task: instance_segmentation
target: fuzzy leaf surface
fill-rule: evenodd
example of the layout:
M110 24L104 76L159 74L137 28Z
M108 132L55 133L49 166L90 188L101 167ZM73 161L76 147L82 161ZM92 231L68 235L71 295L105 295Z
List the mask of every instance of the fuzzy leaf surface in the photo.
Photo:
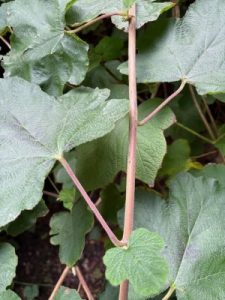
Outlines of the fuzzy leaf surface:
M0 299L3 300L19 300L21 299L17 294L10 290L7 290L1 293L0 294Z
M87 1L78 0L73 6L68 13L68 21L71 23L80 23L85 22L96 17L101 14L113 13L120 12L127 12L132 3L136 2L137 16L137 29L143 26L145 23L156 20L160 15L160 14L174 6L173 2L167 2L161 3L154 0L116 0L112 1L96 0L85 0ZM113 17L112 20L115 25L120 29L124 29L127 30L128 26L128 22L119 16L120 17Z
M157 22L143 34L143 40L139 46L139 54L137 57L137 76L139 82L170 82L184 80L196 86L199 94L216 93L220 93L225 92L225 84L224 80L225 72L225 64L224 60L225 50L225 43L224 39L225 31L224 21L225 17L225 2L222 0L197 0L190 6L183 19L178 20ZM128 73L126 64L121 66L121 73Z
M102 138L78 147L76 153L76 172L78 177L86 188L89 190L101 187L111 183L118 172L122 171L126 172L127 161L128 135L129 121L127 117L117 123L115 129L109 134ZM146 183L153 184L156 175L162 163L163 158L166 153L166 142L163 133L164 130L174 123L174 116L170 109L167 108L162 111L153 119L144 126L138 127L137 160L137 168L136 177ZM142 119L160 103L159 99L157 100L150 100L139 106L139 119Z
M12 281L16 274L15 273L18 260L15 251L14 247L7 243L1 243L0 246L0 293L5 291L5 290L12 282Z
M103 90L86 88L82 87L71 91L60 98L55 98L46 94L37 86L18 78L0 79L0 88L1 92L0 105L0 176L1 180L0 191L0 227L1 227L12 221L19 215L22 210L29 210L36 206L41 199L44 182L46 177L55 163L56 159L80 144L84 143L105 135L113 129L116 121L124 116L128 109L127 100L115 100L105 101L109 96L109 90Z
M225 242L223 237L225 233L225 221L224 217L225 205L224 198L225 192L225 188L212 178L207 178L202 177L196 178L187 173L179 175L172 183L170 189L169 201L165 201L155 194L142 190L138 190L137 197L135 215L135 228L144 227L155 232L159 232L166 242L166 247L164 253L170 267L169 285L175 285L178 300L215 299L224 299L225 295L224 281L225 279L225 256L224 252Z
M18 76L40 85L49 93L55 95L61 95L63 90L63 85L67 82L77 85L83 81L88 67L88 56L87 58L88 45L76 36L68 34L64 32L65 23L64 16L67 10L74 1L68 1L54 0L50 1L40 0L16 0L7 4L6 13L6 19L7 25L13 27L12 48L9 54L4 59L5 77L12 76Z
M107 251L103 259L106 266L106 277L112 285L117 286L124 280L128 279L136 292L142 296L146 296L158 294L161 290L166 281L168 272L168 267L164 259L161 254L164 244L162 238L157 234L149 231L143 228L139 228L132 233L129 241L128 248L113 248Z
M80 257L84 248L85 242L85 236L91 229L93 225L94 221L92 213L88 210L83 198L75 203L71 212L62 212L54 214L50 222L51 232L50 230L51 240L52 245L59 245L59 256L62 263L72 267L77 261Z

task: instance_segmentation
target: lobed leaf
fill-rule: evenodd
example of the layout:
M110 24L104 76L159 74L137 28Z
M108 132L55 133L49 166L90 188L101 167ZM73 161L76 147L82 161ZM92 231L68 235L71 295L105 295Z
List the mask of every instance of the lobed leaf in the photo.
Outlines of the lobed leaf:
M40 88L21 79L17 78L0 79L1 98L0 103L0 175L1 180L0 191L0 227L1 227L16 219L23 209L29 210L36 206L41 199L44 182L46 177L55 163L64 153L81 144L105 135L113 129L116 121L125 115L128 109L128 101L115 99L117 100L105 101L109 96L109 90L90 89L82 87L71 91L63 96L57 99L46 94Z
M71 212L62 212L54 214L50 222L51 232L50 230L51 240L52 245L59 245L59 256L62 263L72 267L77 261L80 258L84 248L85 242L85 235L90 231L93 226L94 220L91 212L87 208L86 203L82 200L78 200L74 205Z
M76 36L64 32L65 23L64 16L68 9L74 1L68 1L54 0L50 1L40 0L16 0L7 4L6 9L6 18L7 26L13 26L12 49L8 55L4 57L5 77L12 76L18 76L42 86L47 92L56 96L62 94L63 88L66 82L77 85L82 82L86 74L88 67L88 58L87 53L88 49L88 45Z
M225 295L224 281L225 279L225 256L224 252L225 242L223 237L225 232L225 221L224 217L225 205L224 198L225 192L225 188L213 179L200 177L196 178L188 174L181 174L171 184L168 202L163 200L158 196L143 190L137 191L137 197L135 215L135 228L144 227L153 231L159 232L166 242L166 247L164 253L170 267L170 273L168 285L175 286L178 300L191 299L189 300L204 299L224 299Z
M128 279L136 292L143 296L157 295L160 292L167 279L168 268L166 263L160 253L164 247L164 243L160 236L143 228L141 228L134 231L131 235L127 248L113 248L107 251L103 259L106 266L106 277L112 285L116 286L125 280Z
M225 2L222 0L197 0L190 6L183 19L170 21L163 20L156 23L145 31L141 42L139 46L139 53L137 57L137 72L138 82L170 82L184 80L191 84L195 85L199 94L206 94L221 93L225 92L225 81L224 83L225 69L224 57L225 51L225 43L224 39L225 29L224 23L225 15ZM127 73L127 65L122 65L120 69L122 73Z

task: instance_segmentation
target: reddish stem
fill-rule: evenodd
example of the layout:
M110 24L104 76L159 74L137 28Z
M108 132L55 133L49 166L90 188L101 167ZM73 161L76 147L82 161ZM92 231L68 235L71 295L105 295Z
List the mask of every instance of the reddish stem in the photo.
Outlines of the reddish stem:
M86 202L97 219L102 226L105 231L112 242L116 247L121 247L127 244L125 244L125 243L117 239L117 238L104 219L98 210L81 184L71 168L67 161L62 157L60 158L58 158L60 162L73 182L76 187L80 192Z
M126 14L122 12L113 12L115 13L110 13L102 15L96 18L91 20L83 25L82 25L75 29L66 31L68 33L77 33L90 26L101 20L109 18L113 16L119 16L128 17L127 14Z
M150 120L160 111L180 93L184 88L186 84L186 81L182 81L182 82L179 88L172 94L163 102L152 112L146 117L141 121L138 122L139 127L140 126L144 125Z
M129 88L130 110L129 141L128 157L127 166L127 171L126 194L125 212L124 219L124 223L123 242L127 243L132 232L133 228L134 211L135 193L135 184L136 162L136 156L137 134L137 93L136 70L136 7L135 5L129 10L129 15L131 15L129 26L129 47L128 51L129 63ZM124 281L120 287L120 291L119 300L126 300L128 297L128 281Z
M55 286L48 300L54 300L55 297L58 291L61 286L67 275L70 270L70 269L67 265L63 271L63 272L60 277Z
M75 267L75 273L77 276L82 286L84 291L87 296L87 299L90 300L94 300L94 298L89 288L81 271L79 267Z

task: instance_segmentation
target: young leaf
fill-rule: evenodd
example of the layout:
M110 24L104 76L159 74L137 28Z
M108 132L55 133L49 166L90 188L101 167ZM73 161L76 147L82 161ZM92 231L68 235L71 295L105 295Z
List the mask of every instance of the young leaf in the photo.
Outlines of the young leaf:
M15 273L16 268L18 260L15 251L14 247L7 243L1 243L0 246L0 293L4 291L11 283L16 274Z
M225 2L222 0L199 0L194 2L189 8L184 18L180 20L158 22L149 29L150 31L144 33L144 42L139 49L139 54L137 58L137 76L139 82L170 82L184 80L196 86L199 94L214 93L221 93L225 91L225 84L224 80L225 72L225 63L223 58L224 52L225 42L223 38L225 33L224 19L225 17ZM126 73L126 66L121 66L121 72Z
M78 85L83 81L88 68L88 56L87 58L88 45L77 37L64 32L65 22L64 17L65 13L68 8L67 4L72 1L51 0L53 1L37 0L16 0L7 4L6 14L7 18L7 25L13 27L12 50L4 59L5 76L19 76L27 80L43 86L45 90L54 95L58 95L62 94L64 84L68 81L73 84Z
M141 228L134 231L129 240L128 248L113 248L107 251L103 259L106 266L106 277L112 285L118 286L124 280L128 279L136 292L141 295L146 296L158 294L165 284L167 278L168 268L166 263L160 253L164 247L164 243L160 236L143 228Z
M10 223L4 228L8 234L12 236L16 236L22 233L32 227L36 222L38 218L43 217L48 213L48 209L43 200L32 210L26 210L22 212L16 220Z
M84 201L81 199L75 203L71 212L62 212L54 214L50 222L51 232L50 230L51 240L52 245L59 245L59 256L62 263L69 266L73 266L81 256L85 243L85 235L90 231L93 226L93 222L94 222L92 214L88 209Z
M126 171L127 161L128 135L129 121L127 117L119 122L118 122L114 130L103 138L97 140L78 147L76 153L77 162L76 163L76 172L78 177L86 188L91 190L97 188L102 187L110 183L119 171ZM149 184L153 184L156 175L162 163L163 158L166 152L166 142L163 133L164 130L173 124L174 116L170 109L167 108L162 111L150 122L145 125L138 128L137 159L137 166L136 177L141 180ZM148 101L139 106L139 119L141 119L158 105L160 101L151 99L153 100Z
M41 199L43 186L45 178L58 158L78 145L105 135L113 129L115 122L126 114L128 107L126 100L118 100L105 101L109 96L109 90L92 89L83 87L76 89L57 99L42 92L40 88L21 79L17 78L0 79L0 88L1 92L0 105L0 174L1 181L0 190L0 228L12 221L19 215L22 210L29 210L36 206Z
M79 295L77 291L75 289L71 289L66 287L61 286L56 295L55 300L82 300Z
M213 179L207 179L202 177L196 178L188 174L181 174L173 182L170 189L169 201L167 202L154 194L143 190L138 190L137 197L135 215L135 228L144 227L150 230L159 232L166 241L166 249L164 252L170 267L170 271L169 284L175 286L178 300L191 299L189 300L204 299L225 299L225 289L224 285L225 275L225 256L224 252L225 242L224 238L225 230L225 219L224 217L225 205L224 197L225 193L225 187L220 185Z
M76 189L74 187L72 188L65 188L61 190L59 194L59 199L57 199L63 202L63 206L67 209L72 210L75 200L76 193Z
M136 1L134 0L116 0L112 1L96 0L86 0L85 2L82 0L78 0L68 12L67 19L69 23L82 23L94 18L101 14L113 13L120 12L127 12L130 5ZM160 14L174 6L174 3L170 2L157 3L156 0L136 0L137 18L137 28L142 27L145 23L156 20L160 15ZM116 26L120 29L128 29L128 22L119 16L120 17L113 17L112 19Z
M21 300L21 298L16 294L12 291L11 290L7 290L1 293L0 294L0 299L3 300Z

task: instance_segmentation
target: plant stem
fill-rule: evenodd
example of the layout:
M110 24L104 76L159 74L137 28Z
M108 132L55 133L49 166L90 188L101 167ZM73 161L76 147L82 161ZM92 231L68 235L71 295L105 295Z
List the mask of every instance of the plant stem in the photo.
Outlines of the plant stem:
M57 199L59 198L59 195L58 194L46 191L43 191L43 194Z
M170 296L171 297L175 290L175 287L173 286L171 286L169 290L165 296L164 296L162 300L169 300Z
M213 129L216 137L218 137L218 130L214 119L211 112L209 107L206 101L205 97L202 97L203 103L205 107L206 111L208 115Z
M112 17L113 16L119 16L128 17L126 13L122 12L113 12L115 13L110 13L102 15L96 18L91 20L75 29L66 31L68 33L75 33L75 34L92 25L101 20Z
M140 126L144 125L150 120L160 111L171 101L183 90L186 84L186 82L184 79L181 83L180 87L172 94L163 102L152 112L146 117L141 121L138 122L139 127Z
M195 131L188 127L187 127L184 125L178 122L174 123L179 127L188 132L192 134L193 135L194 135L202 140L207 143L214 145L214 141L212 141L209 139L201 135Z
M216 138L207 120L202 111L197 99L196 95L194 91L194 88L190 85L189 84L189 89L195 106L199 114L199 115L207 130L211 139L213 140L217 139Z
M176 18L180 18L180 9L178 4L179 0L173 0L171 1L175 3L175 5L172 11L173 12L173 16Z
M123 242L127 243L132 232L133 228L134 209L135 195L135 185L136 163L136 155L137 133L137 122L138 118L137 105L137 93L136 70L136 6L134 5L129 11L129 15L131 15L129 26L129 44L128 48L129 74L129 96L130 104L129 121L129 144L127 166L126 196L125 209L124 219ZM125 281L121 284L120 289L119 300L126 300L128 297L128 281Z
M1 39L3 43L11 50L11 46L5 38L0 35L0 41Z
M88 300L94 300L94 298L89 288L81 271L79 267L75 267L75 268L72 268L72 272L73 270L74 269L75 271L75 275L78 277L79 281L81 284L86 295Z
M71 179L76 187L79 191L89 207L99 222L102 226L105 231L112 242L116 247L121 247L126 245L127 244L122 241L118 240L117 238L100 213L81 184L71 168L67 161L62 157L57 159L60 161L58 162L60 162Z
M57 193L58 195L60 193L57 187L54 182L51 178L52 177L48 176L48 179L50 183Z
M67 266L66 266L61 275L54 288L48 300L54 300L55 297L58 291L61 286L67 275L70 270L71 269Z

